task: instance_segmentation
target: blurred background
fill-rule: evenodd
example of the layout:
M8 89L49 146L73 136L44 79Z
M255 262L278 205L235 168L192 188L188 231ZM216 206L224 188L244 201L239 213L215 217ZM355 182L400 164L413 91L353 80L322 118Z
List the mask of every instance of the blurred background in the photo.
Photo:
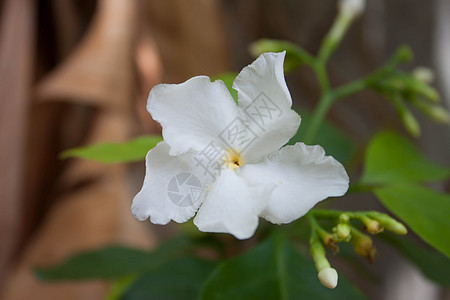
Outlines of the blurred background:
M312 53L317 53L321 39L330 27L336 13L336 1L252 0L164 0L0 0L0 294L5 299L104 299L109 287L107 282L57 283L42 283L33 276L32 267L54 264L81 250L119 243L149 249L156 246L161 239L177 230L177 226L154 226L134 220L129 209L132 199L141 186L144 173L144 163L107 165L85 160L60 160L58 154L65 149L100 142L121 142L138 135L160 132L160 127L151 118L145 109L147 95L153 85L160 83L178 83L200 74L213 76L230 71L238 71L253 60L248 50L249 43L262 38L284 39L298 44ZM450 2L446 0L368 0L365 13L354 24L330 62L329 72L334 86L364 75L384 63L399 45L407 43L413 50L416 59L406 67L409 71L420 65L435 69L437 87L448 109L450 102ZM369 281L350 270L344 272L372 299L450 299L449 292L432 284L390 248L381 246L376 262L370 267L379 280ZM361 148L374 133L385 127L403 129L392 107L377 94L366 92L337 104L328 117L357 142ZM431 160L449 165L450 159L449 127L435 124L418 115L423 135L417 142ZM319 95L319 88L314 74L306 67L288 74L287 80L295 105L301 109L313 110ZM352 196L340 200L341 209L383 209L375 199ZM442 190L450 191L448 186L438 186Z

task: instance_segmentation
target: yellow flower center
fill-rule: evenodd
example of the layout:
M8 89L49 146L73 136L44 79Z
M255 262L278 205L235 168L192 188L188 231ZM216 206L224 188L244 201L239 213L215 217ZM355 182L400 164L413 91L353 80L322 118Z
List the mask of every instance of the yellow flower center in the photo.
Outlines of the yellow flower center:
M226 153L226 157L224 159L224 164L229 168L234 170L238 168L243 165L244 165L244 162L240 154L240 151L236 152L235 151L231 149L227 149Z

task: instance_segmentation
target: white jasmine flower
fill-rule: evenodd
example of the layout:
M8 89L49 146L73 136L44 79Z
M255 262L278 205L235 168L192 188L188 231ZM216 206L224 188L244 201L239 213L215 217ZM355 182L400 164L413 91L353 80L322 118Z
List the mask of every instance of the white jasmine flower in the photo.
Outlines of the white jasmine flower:
M150 91L147 108L153 118L162 125L164 141L148 152L146 159L146 174L142 189L135 197L131 208L134 216L140 220L150 219L154 224L166 224L172 220L181 223L195 216L194 223L201 231L229 233L240 239L247 239L255 233L260 216L275 224L289 223L303 216L318 202L332 196L343 196L348 188L348 177L343 166L332 157L326 155L321 146L309 146L302 143L282 147L297 131L300 124L300 116L291 109L292 100L284 78L283 65L285 53L264 53L250 65L244 68L234 81L233 88L238 91L239 105L235 103L224 83L219 80L212 82L205 76L194 77L181 84L159 84Z

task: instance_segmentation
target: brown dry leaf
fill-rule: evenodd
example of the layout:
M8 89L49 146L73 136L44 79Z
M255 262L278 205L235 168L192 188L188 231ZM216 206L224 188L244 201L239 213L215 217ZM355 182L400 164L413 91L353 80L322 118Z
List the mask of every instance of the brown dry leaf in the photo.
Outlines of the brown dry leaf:
M95 17L86 36L69 58L39 84L37 90L38 99L42 101L61 100L111 108L111 107L125 104L130 100L133 83L133 68L129 68L133 61L134 47L137 19L137 0L118 0L114 1L100 0Z

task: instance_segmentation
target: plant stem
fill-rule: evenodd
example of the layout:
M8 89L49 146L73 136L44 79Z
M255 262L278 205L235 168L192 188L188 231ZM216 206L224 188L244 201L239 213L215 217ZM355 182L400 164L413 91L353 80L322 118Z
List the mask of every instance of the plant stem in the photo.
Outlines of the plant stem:
M359 92L367 88L368 86L368 78L361 78L361 79L350 82L334 89L333 92L333 96L335 100L348 97L349 96Z
M328 93L330 89L330 85L327 73L325 62L319 59L318 59L313 66L314 71L315 71L323 94L324 94Z
M326 64L326 63L332 54L336 49L339 45L352 22L353 21L353 17L344 13L339 12L334 21L332 26L324 38L321 45L318 55L318 60Z
M347 215L352 219L359 219L379 213L375 211L351 211L333 210L313 209L307 214L312 216L316 222L315 218L328 219L338 219L342 214L346 214Z
M334 100L331 93L327 92L329 93L324 93L321 98L317 107L314 112L310 123L305 136L305 143L307 144L311 144L318 130Z
M317 217L325 219L337 219L343 213L348 213L343 211L337 210L327 210L317 209L313 209L308 213L315 217Z

